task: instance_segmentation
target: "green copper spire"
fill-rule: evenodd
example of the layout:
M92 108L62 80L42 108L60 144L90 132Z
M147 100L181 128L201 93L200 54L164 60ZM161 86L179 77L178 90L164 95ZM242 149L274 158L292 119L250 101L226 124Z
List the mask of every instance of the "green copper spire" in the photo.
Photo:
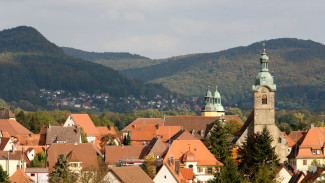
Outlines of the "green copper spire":
M260 72L259 72L255 78L255 83L252 88L254 89L252 90L256 90L261 86L267 86L273 91L277 90L276 89L276 85L274 83L273 78L269 72L268 65L268 59L269 59L267 55L266 54L265 49L264 47L263 52L260 58L261 68Z
M221 96L217 89L218 88L216 85L216 90L215 90L213 98L214 98L214 105L217 111L220 112L224 112L224 109L221 103Z
M213 104L213 98L210 90L209 89L211 87L208 87L208 90L206 95L205 98L205 104L202 108L202 111L216 111L216 109L214 105Z

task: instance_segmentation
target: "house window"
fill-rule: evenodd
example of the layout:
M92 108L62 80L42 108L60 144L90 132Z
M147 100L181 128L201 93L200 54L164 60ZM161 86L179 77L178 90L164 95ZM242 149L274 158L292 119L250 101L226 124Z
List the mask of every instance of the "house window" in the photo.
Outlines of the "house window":
M192 163L190 166L189 164L189 168L193 168L193 167Z
M278 143L281 143L281 138L279 137L278 139Z
M204 130L201 130L201 135L203 138L204 134Z
M303 160L303 165L307 165L307 160Z
M201 172L201 168L199 167L197 167L197 171L198 173Z
M315 153L320 154L320 151L322 150L317 150L317 152Z
M212 174L212 168L211 167L207 169L207 173L210 174Z
M195 130L193 130L192 133L193 136L197 135L196 134Z
M130 156L131 161L133 158L133 156Z
M35 173L31 173L31 177L34 177L35 175Z
M78 163L71 163L71 167L78 167Z
M123 161L125 158L125 156L123 156Z
M262 104L267 104L267 95L264 94L262 97Z
M316 154L316 150L313 149L312 152L313 156L314 155Z

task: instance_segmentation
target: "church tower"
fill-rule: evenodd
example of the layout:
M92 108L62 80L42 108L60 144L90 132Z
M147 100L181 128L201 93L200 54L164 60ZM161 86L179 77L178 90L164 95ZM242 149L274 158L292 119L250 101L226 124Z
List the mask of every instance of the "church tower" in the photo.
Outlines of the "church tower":
M221 103L221 96L217 89L217 85L216 88L216 89L213 96L214 104L215 107L217 112L217 116L223 116L225 115L225 111L224 108Z
M205 98L205 103L201 110L201 116L216 116L217 114L216 108L213 103L214 101L213 96L212 98L212 94L208 86L208 88Z
M269 72L269 59L266 53L264 48L263 52L260 58L261 69L255 78L255 82L252 87L254 94L254 109L240 131L235 133L236 142L236 146L241 147L246 140L248 136L258 133L261 133L264 127L266 127L270 133L273 139L272 146L277 154L281 163L285 162L289 153L288 146L289 142L288 141L283 134L275 124L275 109L274 105L276 86L272 76Z
M276 89L276 85L274 83L273 78L269 72L268 65L268 59L269 59L265 52L265 48L260 58L261 68L260 72L259 72L255 78L255 83L252 87L252 88L254 92L254 133L261 132L266 124L267 126L271 125L271 126L275 125L275 116L274 101L274 97Z

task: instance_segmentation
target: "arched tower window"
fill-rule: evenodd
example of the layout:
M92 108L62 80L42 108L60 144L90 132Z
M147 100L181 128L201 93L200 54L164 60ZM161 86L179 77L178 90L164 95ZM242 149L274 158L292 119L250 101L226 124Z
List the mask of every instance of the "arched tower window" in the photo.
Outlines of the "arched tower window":
M267 104L267 95L264 94L262 97L262 104Z

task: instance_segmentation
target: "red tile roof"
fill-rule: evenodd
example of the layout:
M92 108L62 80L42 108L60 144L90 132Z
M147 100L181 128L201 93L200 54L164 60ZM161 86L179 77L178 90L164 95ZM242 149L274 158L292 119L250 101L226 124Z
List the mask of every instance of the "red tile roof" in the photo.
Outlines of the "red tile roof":
M159 118L138 118L135 120L122 130L123 131L131 131L132 127L139 125L155 125L159 124L160 126L163 125L163 119Z
M193 169L191 168L180 168L179 171L182 176L186 179L188 180L192 180L193 178Z
M113 126L107 127L109 126L97 126L96 129L97 127L98 134L102 136L108 134L110 134L117 135L117 134Z
M302 142L300 146L300 148L307 147L309 147L313 149L321 149L321 147L324 147L325 139L325 127L314 127L314 129L309 129Z
M295 141L294 141L284 132L282 132L285 137L288 141L289 142L288 147L292 147L296 144Z
M120 167L112 168L110 171L115 175L124 183L153 183L153 180L138 166L123 166L125 167Z
M53 143L48 149L48 153L49 169L53 169L53 167L57 161L57 159L60 154L64 154L66 156L73 151L75 154L77 158L77 160L81 161L83 163L81 165L83 169L92 168L96 168L98 167L97 160L97 154L101 154L97 148L92 144L88 143L83 143L76 145L70 143L64 144L57 143Z
M297 142L303 138L307 132L305 131L291 131L289 135L288 136L295 142Z
M312 172L308 171L307 174L301 182L314 182L319 178L320 178L325 170L325 169L318 167L317 166L317 170L316 172Z
M7 132L11 135L13 136L20 135L24 135L33 134L33 133L23 126L18 122L14 119L0 119L0 129Z
M132 146L106 146L105 149L105 162L111 165L118 163L120 159L121 160L130 160L130 159L134 160L139 159L143 159L146 154L147 154L149 150L149 146L141 145L136 145Z
M29 135L16 135L17 140L19 140L19 144L24 146L27 145L32 146L45 145L45 139L46 139L44 134L33 134Z
M20 169L17 169L17 170L9 179L10 182L17 183L30 183L35 182L26 174L25 173L25 172Z
M76 124L81 126L86 134L88 135L86 136L97 136L98 134L97 128L95 126L93 122L89 116L88 114L71 114L72 119L73 119Z
M202 141L198 140L174 140L164 159L164 162L167 162L168 157L173 157L179 159L181 163L185 163L182 160L184 154L186 154L189 150L189 146L190 148L192 153L194 154L197 161L197 165L214 165L212 166L219 165L223 165L222 163L217 160L214 156L207 148L203 143Z
M2 137L1 139L0 137L1 142L0 140L1 144L0 145L0 150L4 150L5 146L6 146L10 139L11 138Z
M147 141L145 142L151 141L151 139L158 136L165 142L167 141L181 130L181 126L164 126L142 125L138 125L134 128L132 128L131 135L131 144L134 144L133 140L134 141Z

